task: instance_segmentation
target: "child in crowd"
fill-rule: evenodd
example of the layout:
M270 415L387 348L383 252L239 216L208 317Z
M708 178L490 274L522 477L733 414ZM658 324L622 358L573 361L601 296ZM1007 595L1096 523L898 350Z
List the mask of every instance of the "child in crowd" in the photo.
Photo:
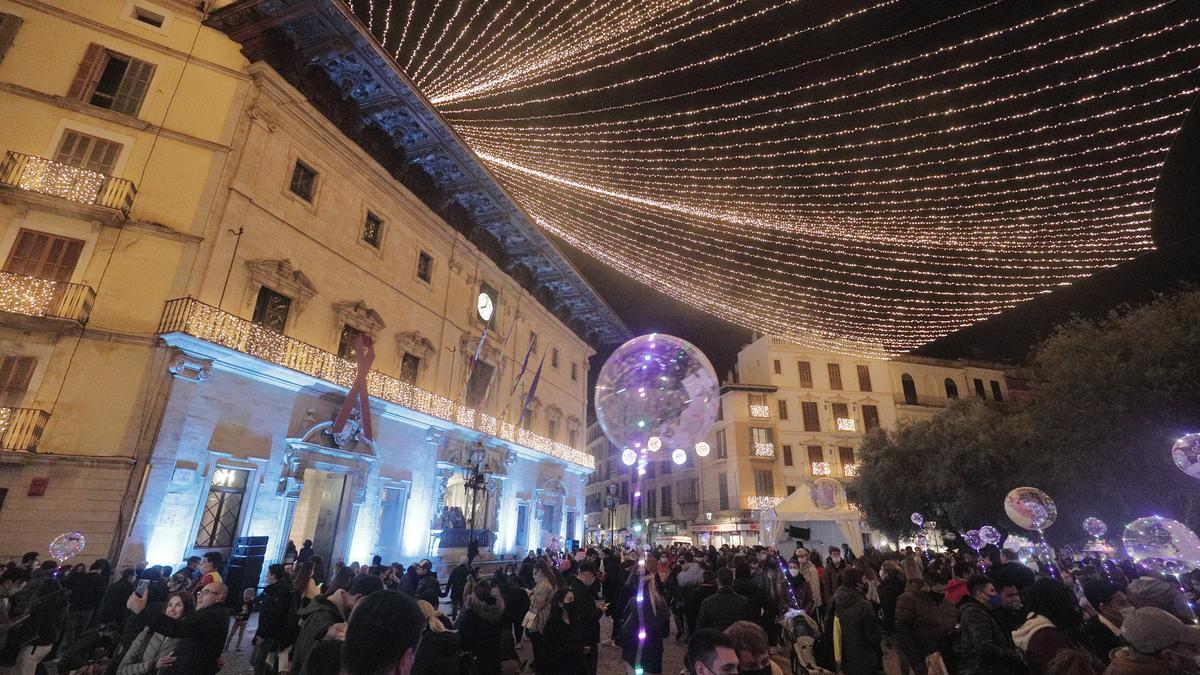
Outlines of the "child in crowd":
M228 635L224 649L227 652L235 634L237 638L235 651L241 651L241 645L248 621L254 609L254 588L246 588L243 593L243 597L233 617L233 624Z

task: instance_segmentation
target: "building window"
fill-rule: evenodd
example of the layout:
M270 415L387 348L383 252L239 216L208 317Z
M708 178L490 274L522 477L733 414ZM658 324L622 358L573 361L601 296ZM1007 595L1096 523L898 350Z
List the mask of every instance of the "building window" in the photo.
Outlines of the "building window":
M620 499L621 503L626 505L630 504L629 495L629 481L625 481L621 483L620 495Z
M762 497L770 497L774 496L773 481L773 473L769 470L757 470L755 473L755 485L756 495Z
M383 222L381 218L368 210L364 222L362 232L362 240L368 244L376 248L380 247L382 239Z
M166 20L166 16L151 11L139 6L135 6L131 12L131 16L136 20L155 28L162 28Z
M84 242L80 240L66 238L32 230L20 229L4 266L3 271L55 281L70 281L80 256Z
M481 360L477 360L471 372L467 382L466 402L468 407L478 409L483 402L495 370L494 366ZM531 408L525 415L526 424L524 428L529 429L535 413ZM557 420L550 420L551 439L554 440L554 435L557 430Z
M421 251L419 253L416 271L417 277L421 280L427 283L431 283L433 259L428 253Z
M787 496L791 496L796 490L796 486L792 485L787 485L786 488L786 492Z
M798 363L799 383L801 388L812 388L813 384L811 366L810 362L802 361Z
M781 362L778 358L773 361L773 372L777 375L781 374Z
M552 441L557 441L558 421L554 419L548 419L548 438Z
M717 431L716 436L716 459L723 459L727 458L726 431L722 429Z
M214 470L199 530L195 542L196 547L209 548L231 547L235 538L249 472L245 470L226 468L216 468Z
M1002 402L1003 398L1000 383L994 380L990 380L990 386L993 400L998 402Z
M905 403L911 405L918 405L918 397L915 382L911 375L904 373L901 378L903 394Z
M944 385L947 399L959 399L959 394L956 382L950 378L945 378Z
M672 502L672 489L670 485L665 485L660 488L661 504L661 515L665 517L669 517L673 515Z
M857 374L859 385L859 390L865 392L872 392L872 386L869 367L866 365L857 365Z
M855 453L853 447L843 447L838 447L839 455L839 460L842 466L844 467L855 464Z
M133 116L138 114L155 69L153 64L111 51L93 42L88 48L67 97L87 102L91 105Z
M402 356L399 375L400 380L411 385L416 385L421 362L421 358L410 353L405 352Z
M558 348L552 348L551 357L551 362L552 368L559 369L559 352Z
M14 42L16 33L23 21L21 17L12 14L0 13L0 62L3 62L5 55Z
M9 407L19 407L29 386L36 364L36 358L29 356L5 356L0 362L0 406Z
M680 504L695 504L699 502L699 498L698 479L692 478L678 481L677 484L678 499Z
M788 412L786 400L781 399L777 401L778 411L778 416L780 420L788 420Z
M979 399L986 399L986 394L984 386L983 380L978 378L973 379L974 388L976 395Z
M656 493L656 489L652 488L645 491L645 499L643 500L644 508L644 512L647 518L655 518L657 515L656 505L657 507Z
M252 322L273 331L280 333L284 332L290 308L291 298L276 292L266 286L262 286L259 291L253 313Z
M532 353L536 353L538 350L538 336L536 332L530 330L529 341L529 351Z
M351 361L355 360L355 352L353 344L355 337L363 334L363 332L349 325L344 325L340 334L337 354L340 358Z
M571 362L571 381L578 381L578 362Z
M729 496L727 474L725 473L718 473L718 487L719 509L722 510L729 510Z
M775 448L773 436L773 431L771 428L751 427L751 445L753 452L753 456L774 458L775 454Z
M806 401L801 403L802 409L802 415L804 430L811 432L820 432L820 420L818 403Z
M662 464L662 475L666 476L671 474L673 469L673 461L664 461Z
M578 433L576 429L569 429L568 434L568 445L573 448L577 447L577 433Z
M877 406L873 405L862 405L862 409L864 424L864 431L869 432L879 428L880 426L879 415Z
M830 384L830 388L834 390L842 390L843 388L842 380L841 376L840 365L836 363L829 363L827 366Z
M317 171L298 159L295 164L290 184L290 191L307 201L312 202L314 197L317 175Z
M750 417L760 419L769 419L770 413L765 394L748 394L749 413Z
M832 408L835 424L835 429L838 431L852 432L856 431L856 422L854 418L850 416L848 405L844 403L833 403Z
M792 446L786 444L782 446L784 466L793 466L793 461Z
M71 130L65 130L60 141L55 157L56 162L108 175L113 175L123 144Z
M717 417L717 421L724 421L723 408L723 399L719 399L717 409L718 407Z

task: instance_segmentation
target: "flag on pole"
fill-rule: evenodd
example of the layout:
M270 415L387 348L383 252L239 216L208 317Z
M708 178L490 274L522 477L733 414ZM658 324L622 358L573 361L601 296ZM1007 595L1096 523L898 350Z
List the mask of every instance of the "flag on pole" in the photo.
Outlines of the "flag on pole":
M516 426L519 429L528 410L535 396L545 359L544 353L536 371L529 391L526 397L519 416Z
M522 381L523 377L527 370L528 365L536 344L533 340L531 340L525 356L522 362L520 369L515 375L513 386L508 397L507 397L504 409L501 415L501 419L508 420L508 413L512 398L517 392Z
M460 396L460 402L465 395L477 363L480 358L487 338L489 325L486 323L482 333L476 349L470 358L466 375L462 389L462 396Z

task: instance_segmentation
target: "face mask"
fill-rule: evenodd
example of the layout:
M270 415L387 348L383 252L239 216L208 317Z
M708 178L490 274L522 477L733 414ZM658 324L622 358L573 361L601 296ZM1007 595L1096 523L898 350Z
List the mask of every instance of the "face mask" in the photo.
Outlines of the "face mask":
M797 567L789 567L789 572L791 576L795 576L799 575L799 568Z

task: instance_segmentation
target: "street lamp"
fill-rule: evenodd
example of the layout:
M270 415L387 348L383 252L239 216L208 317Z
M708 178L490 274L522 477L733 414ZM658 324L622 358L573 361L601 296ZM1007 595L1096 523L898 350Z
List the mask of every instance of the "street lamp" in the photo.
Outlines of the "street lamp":
M464 488L471 491L471 504L469 522L468 549L468 562L472 562L478 554L478 543L474 538L475 517L477 506L477 493L486 488L487 477L481 468L486 458L486 452L482 443L477 441L474 445L469 458L469 463L462 467L464 479Z
M615 539L614 522L615 509L618 502L617 498L618 486L614 483L610 483L607 487L608 496L606 497L605 504L609 511L610 546L614 544Z

